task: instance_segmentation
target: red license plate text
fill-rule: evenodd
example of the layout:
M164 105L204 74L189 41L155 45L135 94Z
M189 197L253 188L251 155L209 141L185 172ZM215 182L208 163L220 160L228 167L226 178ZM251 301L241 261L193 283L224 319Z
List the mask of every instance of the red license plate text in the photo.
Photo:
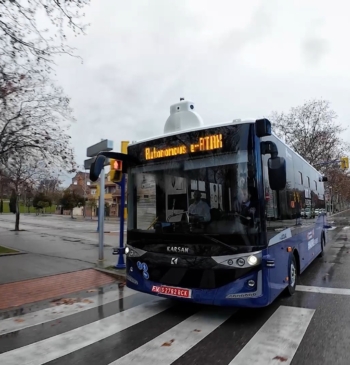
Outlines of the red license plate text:
M152 292L156 292L156 293L168 295L173 296L186 298L190 298L191 296L191 290L189 289L178 288L174 287L162 286L152 286Z

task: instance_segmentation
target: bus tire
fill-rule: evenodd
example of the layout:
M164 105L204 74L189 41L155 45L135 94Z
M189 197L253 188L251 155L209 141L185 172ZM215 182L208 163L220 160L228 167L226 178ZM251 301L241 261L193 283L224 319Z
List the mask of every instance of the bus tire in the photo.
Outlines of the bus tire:
M294 254L291 254L290 257L288 267L288 277L289 275L288 285L286 289L286 292L288 296L292 296L295 292L296 288L297 274L297 265L296 260Z
M322 258L324 256L324 252L325 242L324 236L325 235L321 234L321 251L319 255L317 256L320 258Z

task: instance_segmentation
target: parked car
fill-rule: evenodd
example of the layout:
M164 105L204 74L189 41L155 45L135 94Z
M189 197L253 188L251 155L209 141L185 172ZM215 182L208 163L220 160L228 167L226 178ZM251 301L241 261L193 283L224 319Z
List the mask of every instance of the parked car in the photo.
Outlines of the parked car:
M301 212L301 216L306 219L310 219L315 217L315 211L310 208L306 207L308 208L303 209Z

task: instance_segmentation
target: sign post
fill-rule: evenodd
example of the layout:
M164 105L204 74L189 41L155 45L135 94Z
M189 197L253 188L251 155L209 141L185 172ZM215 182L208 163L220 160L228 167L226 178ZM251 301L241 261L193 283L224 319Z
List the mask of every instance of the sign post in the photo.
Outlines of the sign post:
M89 170L94 159L95 158L91 158L84 161L84 168L87 170ZM97 184L96 194L98 198L98 199L100 203L100 185ZM98 218L97 223L97 227L96 232L99 232L100 222L100 214L98 214L97 217ZM104 166L108 166L109 165L109 161L108 157L105 161ZM99 206L100 208L100 205Z
M104 259L104 251L103 253L104 245L104 219L105 209L104 205L105 197L105 173L104 168L103 168L100 175L100 194L99 201L98 222L99 244L99 262L102 262Z
M98 221L98 225L97 230L99 234L99 251L98 262L102 263L104 259L104 217L105 211L104 207L105 187L105 172L103 167L100 176L100 189L99 204ZM86 160L85 159L84 164L85 169L89 169L93 161L93 157L97 156L100 152L113 150L113 141L105 139L107 140L102 140L98 143L94 145L87 148L87 157L91 158ZM104 166L109 164L108 158L106 160Z
M124 269L126 266L124 258L124 223L125 219L124 218L125 202L126 182L125 175L123 175L122 179L119 184L121 189L121 193L120 214L120 232L119 253L118 262L115 266L116 269ZM127 149L129 142L130 141L122 141L121 144L121 153L127 154Z

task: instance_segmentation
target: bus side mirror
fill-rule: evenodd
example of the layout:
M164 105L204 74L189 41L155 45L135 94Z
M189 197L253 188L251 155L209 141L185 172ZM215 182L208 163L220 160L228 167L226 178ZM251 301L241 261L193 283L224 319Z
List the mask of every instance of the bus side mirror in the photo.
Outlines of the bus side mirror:
M260 119L255 121L255 130L257 137L261 138L259 137L271 136L271 123L268 119L264 118L265 119Z
M275 157L273 158L269 158L268 163L268 170L269 184L271 189L274 190L281 190L285 189L286 185L286 162L284 158L282 157Z
M322 182L328 182L328 178L325 176L323 176L319 178L319 181Z
M96 156L90 167L90 171L89 178L91 181L96 182L98 179L101 172L104 167L106 159L107 158L103 155L99 155L97 156Z

